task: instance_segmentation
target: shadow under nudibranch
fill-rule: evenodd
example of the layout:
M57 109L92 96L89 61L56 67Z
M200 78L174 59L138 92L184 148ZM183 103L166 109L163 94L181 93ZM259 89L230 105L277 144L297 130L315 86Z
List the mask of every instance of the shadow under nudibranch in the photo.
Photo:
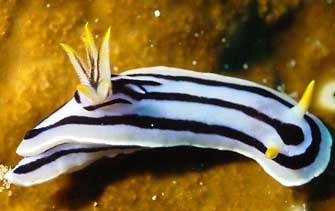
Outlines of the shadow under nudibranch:
M54 195L55 200L59 206L73 209L83 207L98 199L108 185L111 185L121 181L129 176L138 175L148 172L152 173L155 177L169 177L174 175L178 175L193 171L203 171L217 165L221 165L226 163L233 162L247 161L248 159L234 152L224 152L216 150L206 149L201 149L190 147L176 147L172 148L147 149L128 155L122 155L115 158L105 158L98 161L84 170L74 173L67 187Z
M191 147L174 147L168 148L145 149L128 155L121 155L114 158L104 158L96 162L90 166L78 172L73 173L69 182L66 188L59 191L53 196L58 206L73 209L81 208L99 199L100 196L108 186L120 182L130 176L139 175L148 172L159 178L166 177L170 177L174 175L180 175L194 171L199 172L207 170L216 166L233 162L244 162L250 159L233 152L208 149L202 149ZM308 184L301 186L292 188L297 195L306 195L305 200L309 202L312 207L314 202L325 201L335 195L335 185L333 182L335 175L335 160L333 154L328 168L322 175L314 179Z

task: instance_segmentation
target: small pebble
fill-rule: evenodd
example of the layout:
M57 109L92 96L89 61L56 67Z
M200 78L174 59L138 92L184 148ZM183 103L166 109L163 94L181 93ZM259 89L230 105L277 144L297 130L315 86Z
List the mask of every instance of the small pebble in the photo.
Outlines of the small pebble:
M296 65L296 60L295 59L291 59L288 63L288 66L292 68L294 68Z
M154 13L155 17L159 17L161 13L160 14L160 9L159 11L158 9L154 11Z
M277 90L281 92L285 92L286 88L286 87L284 83L281 84L276 87Z

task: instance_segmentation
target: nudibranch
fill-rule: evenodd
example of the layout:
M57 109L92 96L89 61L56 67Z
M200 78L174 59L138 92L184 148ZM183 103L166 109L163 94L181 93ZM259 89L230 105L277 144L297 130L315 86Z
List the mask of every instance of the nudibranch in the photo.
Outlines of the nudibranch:
M308 112L314 88L314 80L309 85L298 103L286 95L250 81L208 73L201 73L182 69L158 66L131 70L118 75L110 74L109 49L110 29L103 38L100 49L96 48L92 34L86 24L84 39L89 64L85 64L75 51L67 45L62 44L80 80L73 98L27 133L16 152L25 158L5 175L6 179L17 185L28 186L44 182L64 173L81 169L103 156L113 157L119 154L131 153L145 148L187 146L233 151L255 160L270 175L281 184L287 186L296 186L304 184L321 174L329 163L332 138L324 124L316 117Z

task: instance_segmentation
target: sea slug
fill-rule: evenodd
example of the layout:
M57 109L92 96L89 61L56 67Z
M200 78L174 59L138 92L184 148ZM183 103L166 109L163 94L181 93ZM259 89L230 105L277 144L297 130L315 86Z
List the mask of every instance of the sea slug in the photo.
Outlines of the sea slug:
M5 175L6 180L18 185L29 186L47 181L61 174L83 168L94 161L104 156L114 156L125 153L129 153L146 148L182 146L189 146L234 151L255 160L266 172L283 185L288 186L296 186L304 184L321 174L329 163L332 140L330 133L321 121L307 111L312 97L314 81L309 84L301 100L297 103L289 97L270 88L245 80L208 73L202 73L170 67L150 67L126 71L119 75L110 75L109 48L110 29L105 33L100 50L96 48L91 32L86 24L84 40L89 64L84 63L74 50L65 44L61 44L70 59L81 82L78 86L73 98L27 133L17 150L18 154L24 157L20 163Z

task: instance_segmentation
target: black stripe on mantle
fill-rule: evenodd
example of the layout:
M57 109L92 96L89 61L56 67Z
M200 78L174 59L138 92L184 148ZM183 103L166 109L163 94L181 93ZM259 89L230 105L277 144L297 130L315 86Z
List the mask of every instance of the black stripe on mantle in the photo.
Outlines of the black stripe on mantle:
M301 128L293 124L282 122L276 119L272 118L261 112L251 107L246 106L241 104L238 104L223 100L214 98L209 98L196 96L187 94L175 93L152 92L148 92L144 94L141 94L127 88L115 86L118 89L115 89L116 93L121 93L132 98L133 99L138 100L177 101L183 102L198 103L210 105L217 106L228 109L233 109L242 112L252 118L256 119L272 126L277 132L283 141L287 145L298 145L302 143L304 139L304 135ZM95 106L95 109L103 107L105 105L101 104Z
M125 149L129 149L138 148L140 147L130 146L106 146L102 147L83 148L79 148L62 150L56 152L48 156L40 158L28 163L22 165L16 168L15 168L13 172L17 174L23 174L31 172L58 159L62 157L70 154L81 153L93 153L115 149L121 149L119 150Z
M177 81L189 82L202 85L213 86L217 86L230 88L249 92L273 99L290 108L293 107L293 104L282 98L271 92L260 87L243 85L239 84L224 82L223 81L211 80L206 79L187 76L177 76L158 74L143 73L139 73L137 74L124 74L125 76L136 77L151 77L155 78L168 80Z
M245 144L253 147L259 150L260 152L265 153L267 148L263 144L263 143L251 136L235 129L218 125L210 125L196 121L182 120L177 120L162 118L144 116L134 115L124 115L122 116L108 116L97 118L77 116L72 116L62 119L54 124L42 128L34 129L27 133L25 138L28 139L32 138L43 132L53 128L69 124L88 125L127 125L145 129L156 129L174 131L190 132L202 134L218 135L237 140ZM305 115L305 117L309 125L312 132L312 142L303 154L292 156L288 156L280 153L274 160L276 162L285 167L292 169L299 169L307 166L313 162L317 156L319 151L319 147L321 140L321 135L318 127L314 121L310 117Z

